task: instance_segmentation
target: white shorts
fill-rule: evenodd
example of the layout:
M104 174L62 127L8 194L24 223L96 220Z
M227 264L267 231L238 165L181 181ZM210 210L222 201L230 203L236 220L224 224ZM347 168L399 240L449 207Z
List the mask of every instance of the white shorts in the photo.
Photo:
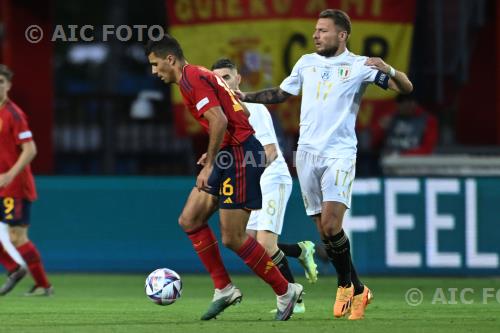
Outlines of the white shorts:
M350 209L352 187L355 175L355 158L330 158L317 156L304 151L297 151L296 158L296 167L306 212L309 216L321 213L322 207L322 202L331 201L340 202Z
M262 196L262 209L252 211L247 225L247 229L252 230L263 230L270 231L280 236L282 230L286 206L292 191L292 184L271 183L269 184L261 184Z

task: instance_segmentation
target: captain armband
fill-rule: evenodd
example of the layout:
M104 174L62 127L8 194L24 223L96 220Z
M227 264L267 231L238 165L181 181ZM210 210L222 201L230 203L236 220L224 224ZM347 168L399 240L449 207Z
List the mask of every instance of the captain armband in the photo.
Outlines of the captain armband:
M374 84L384 89L387 89L388 87L389 79L389 75L380 71L379 70L375 77Z

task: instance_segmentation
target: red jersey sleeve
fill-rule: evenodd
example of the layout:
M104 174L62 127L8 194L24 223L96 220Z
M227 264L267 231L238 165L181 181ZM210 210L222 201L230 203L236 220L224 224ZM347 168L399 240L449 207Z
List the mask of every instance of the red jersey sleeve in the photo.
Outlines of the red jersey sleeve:
M12 125L15 145L20 145L23 143L28 142L33 140L32 133L30 129L25 115L21 113L16 112L12 114Z
M183 69L183 73L179 85L185 103L189 111L208 133L209 127L209 123L202 115L211 108L219 106L227 119L227 126L225 135L222 146L229 145L239 145L255 132L250 124L242 106L222 79L218 77L212 72L202 67L191 65L186 65Z
M197 116L200 117L208 110L213 107L221 106L219 99L217 97L217 89L207 76L204 75L198 71L192 71L184 70L180 83L181 89L188 93L184 95L190 100L188 102L196 108Z

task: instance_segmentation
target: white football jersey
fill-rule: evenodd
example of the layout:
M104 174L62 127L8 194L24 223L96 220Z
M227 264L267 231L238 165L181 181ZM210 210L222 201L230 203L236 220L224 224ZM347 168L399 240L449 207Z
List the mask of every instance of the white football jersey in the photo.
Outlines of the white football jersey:
M279 146L277 137L275 132L271 115L265 106L261 104L245 103L245 105L248 109L250 113L249 121L252 127L254 128L256 137L263 146L270 144L275 144L276 146L278 156L265 170L261 177L260 184L267 184L277 183L286 184L292 184L292 179L286 162Z
M295 65L290 75L281 83L280 88L293 95L298 95L302 92L300 123L300 133L298 145L298 150L302 150L318 156L334 158L352 158L356 156L356 149L357 141L355 131L355 123L362 96L367 85L376 81L388 83L388 75L364 65L367 57L355 55L347 50L336 57L325 57L315 53L303 55Z

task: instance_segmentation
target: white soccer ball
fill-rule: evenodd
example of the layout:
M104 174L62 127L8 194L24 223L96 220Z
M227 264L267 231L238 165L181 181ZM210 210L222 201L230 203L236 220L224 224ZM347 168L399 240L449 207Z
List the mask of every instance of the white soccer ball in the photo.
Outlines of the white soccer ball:
M179 298L181 297L182 289L182 282L180 276L175 271L165 268L160 268L150 273L145 282L145 291L148 298L155 303L159 305L169 305L175 302Z

